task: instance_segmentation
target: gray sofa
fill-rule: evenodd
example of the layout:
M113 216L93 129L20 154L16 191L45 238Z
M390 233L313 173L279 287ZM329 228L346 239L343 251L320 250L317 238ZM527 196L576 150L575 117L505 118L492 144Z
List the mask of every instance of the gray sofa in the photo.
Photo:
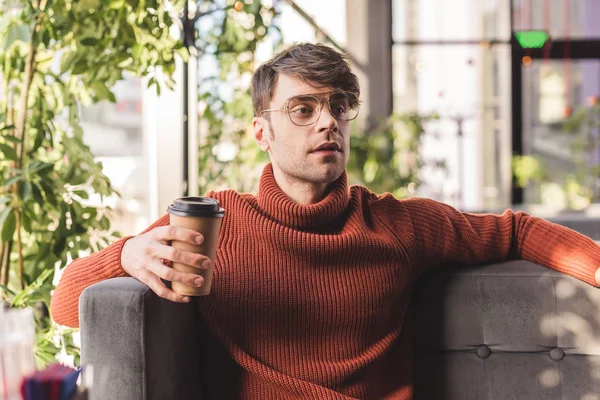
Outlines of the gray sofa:
M529 262L515 261L474 267L449 266L437 269L419 280L413 291L413 318L415 357L415 399L504 400L508 399L579 400L600 399L600 291L580 281ZM146 286L131 278L118 278L96 284L85 290L80 299L80 315L82 338L82 364L93 366L93 391L95 399L196 400L201 398L200 370L196 342L202 327L195 316L193 304L175 304L158 298Z

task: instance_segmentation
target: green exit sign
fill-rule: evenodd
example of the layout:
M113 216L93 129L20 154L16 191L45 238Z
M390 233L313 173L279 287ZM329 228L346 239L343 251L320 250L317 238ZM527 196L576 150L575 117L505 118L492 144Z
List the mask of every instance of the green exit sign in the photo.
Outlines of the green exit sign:
M542 48L547 43L550 38L549 34L545 31L541 30L532 30L530 31L526 31L516 32L515 35L517 41L521 47L525 49Z

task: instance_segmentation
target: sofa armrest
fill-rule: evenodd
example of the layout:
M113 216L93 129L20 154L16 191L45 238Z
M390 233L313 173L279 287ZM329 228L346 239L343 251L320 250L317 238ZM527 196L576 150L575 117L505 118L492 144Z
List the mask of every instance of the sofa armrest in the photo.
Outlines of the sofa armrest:
M127 277L110 279L91 286L82 292L79 305L83 367L93 366L93 395L95 399L130 399L134 400L183 399L200 399L200 383L199 353L197 342L199 326L195 300L188 304L178 304L159 298L147 286L135 279Z

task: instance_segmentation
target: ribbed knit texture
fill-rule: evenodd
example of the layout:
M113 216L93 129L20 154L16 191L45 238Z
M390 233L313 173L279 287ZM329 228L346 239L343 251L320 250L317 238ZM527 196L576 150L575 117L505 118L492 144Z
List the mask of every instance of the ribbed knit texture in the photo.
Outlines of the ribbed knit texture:
M412 331L408 310L412 282L426 270L444 263L483 263L520 258L551 267L596 286L594 275L600 263L600 248L590 239L571 230L525 214L506 211L502 216L461 213L446 205L427 199L398 200L389 194L378 196L359 186L348 187L345 173L336 181L324 199L317 204L302 206L293 202L280 190L270 164L264 170L257 196L229 191L210 193L226 210L216 258L212 294L197 299L198 310L206 327L202 336L203 390L209 399L412 399ZM125 275L120 265L121 240L99 253L73 262L65 271L52 302L53 318L60 323L77 327L77 300L83 288L103 279ZM152 226L168 225L168 214Z

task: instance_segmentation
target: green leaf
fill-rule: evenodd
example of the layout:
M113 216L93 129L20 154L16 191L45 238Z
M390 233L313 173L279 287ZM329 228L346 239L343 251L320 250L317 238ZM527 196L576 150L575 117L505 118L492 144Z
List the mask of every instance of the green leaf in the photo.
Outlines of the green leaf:
M2 204L9 203L12 199L9 197L2 197L4 198L0 198L0 204Z
M75 224L72 229L75 233L76 234L81 235L86 233L87 231L87 225L84 223L80 224Z
M104 216L100 219L99 224L101 229L105 231L107 231L110 227L110 222L106 216Z
M5 182L3 186L4 187L8 187L17 182L23 179L24 178L20 175L12 177Z
M75 62L75 64L70 72L74 75L84 74L83 73L89 70L89 68L86 60L84 59L80 59Z
M49 45L51 38L50 32L47 29L42 32L42 42L45 46L47 49L49 46Z
M84 184L87 180L88 178L88 174L82 173L78 166L77 170L74 168L70 171L72 171L71 177L67 177L65 180L70 184L76 186Z
M134 61L133 58L129 57L127 58L126 58L118 64L118 67L121 68L125 68L133 64Z
M32 187L32 192L33 198L36 203L40 205L44 204L44 202L42 194L40 189L37 184L34 184Z
M6 139L6 140L20 142L22 141L18 139L13 136L9 135L3 135L2 137ZM0 128L0 132L2 131L15 129L16 128L15 125L7 125Z
M12 212L12 207L2 226L2 230L1 237L3 242L7 242L11 240L14 234L16 227L16 217L14 212Z
M30 35L30 29L28 25L16 20L12 20L9 24L2 36L1 43L2 48L6 50L12 45L15 41L20 40L24 42L28 42ZM3 17L4 18L8 17L5 14Z
M0 150L4 155L6 158L13 161L17 161L18 157L16 151L10 146L6 144L2 143L0 143Z
M89 199L89 193L83 190L76 190L72 193L78 196L83 199Z
M119 9L123 7L125 3L125 1L123 0L109 0L109 5L108 5L110 9Z
M142 54L144 51L145 50L143 45L139 44L137 44L133 46L132 51L132 55L134 59L138 60L140 59Z
M54 271L53 267L45 270L39 276L36 280L22 290L13 300L11 304L12 307L21 307L27 300L30 297L37 291L41 288L43 284Z
M97 81L93 81L91 86L94 91L95 91L97 99L99 100L103 100L108 99L113 101L114 103L115 99L114 94L110 91L108 87L102 82Z
M39 149L41 147L43 139L44 139L45 135L45 131L37 131L33 146L32 145L31 151L35 151Z
M25 212L24 211L21 215L21 224L23 228L26 232L32 232L31 217Z
M176 53L182 58L183 62L188 62L189 58L189 51L186 47L182 47L178 49L177 48Z
M99 43L99 39L92 37L87 37L80 40L80 43L85 46L94 46L98 44Z
M73 66L78 58L78 53L73 51L71 51L63 54L61 58L60 65L60 69L61 73L64 73L70 70Z
M7 206L0 211L0 226L3 226L8 216L12 210L12 208L11 206Z
M26 181L22 181L19 186L19 196L23 202L27 201L31 198L32 194L32 186L30 182Z
M56 197L54 192L54 188L49 182L45 180L42 180L38 183L45 194L47 201L53 205L57 205Z
M67 231L64 225L59 224L59 228L58 228L60 235L60 236L58 240L54 245L52 250L54 254L58 255L62 255L63 252L66 246L66 242L65 237Z
M8 287L4 285L0 285L0 289L2 289L6 291L12 295L13 296L17 295L16 294L15 292L8 288Z
M151 86L156 84L157 83L156 76L155 78L154 76L149 79L147 84L147 88L150 88Z
M54 164L50 163L42 162L35 160L38 161L34 166L30 166L29 170L31 174L35 173L38 173L47 169L55 167L54 166Z

